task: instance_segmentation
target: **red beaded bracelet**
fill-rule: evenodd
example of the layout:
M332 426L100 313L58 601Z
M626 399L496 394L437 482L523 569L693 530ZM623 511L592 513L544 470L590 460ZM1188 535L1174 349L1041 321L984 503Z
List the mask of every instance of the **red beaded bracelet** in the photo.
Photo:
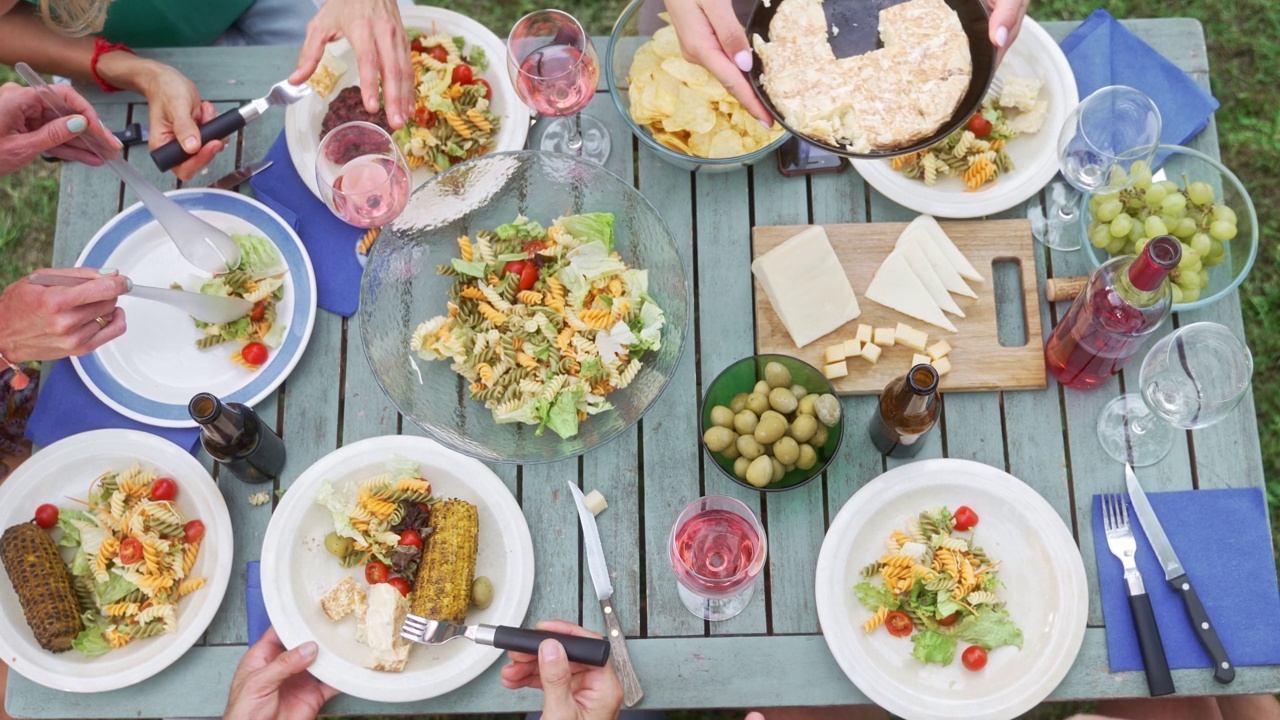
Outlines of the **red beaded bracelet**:
M22 367L9 361L0 353L0 364L11 369L14 373L9 382L10 386L15 390L21 390L27 387L31 379L25 373Z
M94 51L91 60L90 67L92 76L102 90L106 92L117 92L123 90L108 83L100 76L97 67L100 57L107 53L115 51L124 51L135 55L134 51L122 43L111 43L100 36L96 36L94 43Z

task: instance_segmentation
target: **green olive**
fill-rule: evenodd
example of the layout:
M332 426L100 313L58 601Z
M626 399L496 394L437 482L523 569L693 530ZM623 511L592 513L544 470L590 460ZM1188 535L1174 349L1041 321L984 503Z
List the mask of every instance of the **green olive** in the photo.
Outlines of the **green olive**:
M779 362L772 361L766 364L764 374L765 380L771 388L783 388L792 385L792 375L788 368Z
M708 429L704 434L704 442L709 449L714 452L718 452L723 450L730 445L736 442L737 435L734 431L724 427L716 426Z
M745 480L747 477L747 471L752 461L751 461L744 457L740 456L734 461L733 470L736 477Z
M710 415L711 423L716 426L733 429L733 421L735 414L729 407L723 406L716 406L712 408Z
M808 470L814 467L817 463L817 453L811 445L807 444L800 444L798 459L796 462L796 467L803 470Z
M794 412L798 406L798 401L789 388L781 387L772 389L768 396L770 407L777 412L784 414L788 414Z
M353 539L342 536L335 532L330 532L325 537L324 542L326 550L335 556L341 559L346 558L353 551Z
M841 406L839 401L833 394L823 394L817 398L814 404L815 413L820 422L829 427L833 427L840 421L841 415Z
M787 432L788 423L782 415L774 411L767 411L761 417L754 431L753 435L756 441L762 444L770 444L775 442Z
M818 422L814 434L810 439L809 444L817 448L821 448L826 446L829 436L829 432L828 427Z
M474 579L471 590L471 604L478 609L484 609L490 606L493 600L494 592L493 582L487 576L479 576Z
M755 460L763 454L764 450L762 446L756 441L752 435L744 434L739 436L736 442L736 447L741 456L751 460Z
M790 389L792 393L798 400L803 398L810 393L803 385L797 384L793 384Z
M719 453L721 457L730 460L735 460L741 456L741 454L738 450L736 443L736 433L735 435L735 442L730 444Z
M780 462L785 465L795 464L799 456L799 445L796 440L790 437L783 437L776 442L773 447L773 456Z
M746 473L746 478L747 482L756 487L765 487L772 481L773 475L773 460L766 456L762 455L751 462Z
M818 396L817 394L809 393L799 400L797 411L800 414L811 415L815 415L814 405Z
M746 408L748 393L739 393L729 402L729 408L735 415Z
M779 482L784 476L786 471L784 465L774 457L770 457L772 469L772 478L771 482Z
M770 408L767 393L754 392L749 395L747 401L747 409L754 413L758 416Z
M799 443L807 442L812 438L818 427L818 421L811 415L799 414L791 424L789 431L789 436Z
M756 428L758 421L757 414L749 410L743 410L735 415L733 419L733 426L738 434L751 434Z
M753 393L759 393L767 396L768 392L772 388L766 380L760 380L755 385L753 389Z

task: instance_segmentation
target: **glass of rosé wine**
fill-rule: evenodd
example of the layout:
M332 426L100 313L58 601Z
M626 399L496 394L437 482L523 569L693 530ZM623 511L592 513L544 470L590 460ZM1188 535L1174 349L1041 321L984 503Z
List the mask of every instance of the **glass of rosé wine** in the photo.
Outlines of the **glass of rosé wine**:
M670 557L676 577L678 594L685 607L701 618L712 621L726 620L740 614L749 604L767 555L767 543L764 529L755 514L742 502L726 496L707 496L694 501L678 516L671 533L669 543Z
M323 200L335 215L351 225L362 228L381 227L398 217L406 206L410 190L410 173L405 159L390 135L380 127L371 123L358 121L345 123L332 129L322 138L316 157L317 184Z
M600 120L580 114L594 97L599 77L599 63L591 38L574 16L559 10L538 10L526 15L515 24L508 36L507 69L521 99L537 113L557 118L546 125L538 148L543 151L570 154L601 164L607 159L610 149L610 135Z

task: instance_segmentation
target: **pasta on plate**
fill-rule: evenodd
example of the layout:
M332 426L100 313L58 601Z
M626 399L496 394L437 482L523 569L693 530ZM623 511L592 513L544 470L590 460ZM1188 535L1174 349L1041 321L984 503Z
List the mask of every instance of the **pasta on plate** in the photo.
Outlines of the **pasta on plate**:
M444 33L423 34L410 29L412 63L415 75L416 98L414 111L406 126L392 133L411 169L427 168L434 172L442 172L457 163L483 154L493 149L500 122L489 107L493 94L490 84L479 76L488 68L488 60L482 48L473 45L469 50L463 37L451 37Z

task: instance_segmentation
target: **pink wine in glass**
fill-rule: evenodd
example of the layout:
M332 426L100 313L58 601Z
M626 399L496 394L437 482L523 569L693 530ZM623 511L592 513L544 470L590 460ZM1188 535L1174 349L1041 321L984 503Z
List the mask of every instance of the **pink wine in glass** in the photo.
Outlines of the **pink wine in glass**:
M381 155L363 155L347 162L341 169L333 184L333 201L336 212L348 223L363 227L377 227L393 220L404 210L410 190L409 177L402 166L392 158Z
M750 572L760 538L750 521L734 511L719 509L709 509L693 515L676 531L673 562L680 581L702 596L721 597L734 594L756 578L756 573Z
M580 49L565 45L548 45L534 51L521 62L521 72L518 79L520 96L541 114L552 116L568 116L578 112L589 104L595 92L598 81L598 67L593 53L585 53Z

